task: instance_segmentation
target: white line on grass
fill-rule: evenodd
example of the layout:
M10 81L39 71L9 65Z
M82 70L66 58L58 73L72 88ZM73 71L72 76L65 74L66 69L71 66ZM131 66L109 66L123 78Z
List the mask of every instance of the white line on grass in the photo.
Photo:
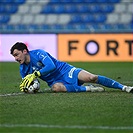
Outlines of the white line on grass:
M107 130L105 129L114 130L133 130L133 126L127 126L129 127L125 126L116 127L110 126L86 126L74 125L68 126L70 125L63 126L65 125L52 125L38 124L0 124L0 127L6 127L10 128L15 127L26 127L24 128L30 127L45 128L56 128L65 129L63 128L70 129L103 129Z
M12 96L16 96L24 94L25 93L10 93L8 94L0 94L0 97Z

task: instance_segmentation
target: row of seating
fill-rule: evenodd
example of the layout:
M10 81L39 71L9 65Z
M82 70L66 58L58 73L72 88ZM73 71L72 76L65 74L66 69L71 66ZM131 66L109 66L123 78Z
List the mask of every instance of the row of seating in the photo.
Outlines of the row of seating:
M57 2L55 3L59 2L58 3L62 2L66 3L70 2L74 2L77 3L75 2L83 3L81 2L92 3L117 3L121 1L119 0L49 0L49 2Z
M0 0L0 4L4 4L2 3L7 4L21 4L25 3L26 0Z
M131 4L126 4L116 5L116 7L114 10L114 5L106 4L88 4L90 5L84 4L73 4L75 5L71 4L63 4L61 5L56 4L52 5L44 5L46 6L42 7L42 9L40 5L33 5L33 7L28 6L30 5L20 7L22 8L22 9L20 13L27 13L29 12L34 14L35 13L39 13L36 11L40 11L39 12L44 14L53 13L57 14L60 13L60 14L65 13L84 13L88 12L93 13L110 13L114 11L115 10L117 12L125 12L127 11L133 13L132 6L133 8L133 5ZM7 5L1 4L0 7L0 13L14 13L18 12L18 6L16 5Z
M123 32L131 32L131 30L133 30L132 22L133 24L133 9L132 11L133 4L132 0L127 0L130 2L126 2L126 0L33 0L1 0L0 3L0 29L1 33L6 33L11 31L15 33L20 31L20 33L25 31L26 32L32 32L34 33L39 32L53 32L62 32L71 31L75 32L79 31L90 32L121 32L123 29Z
M28 33L67 33L76 31L76 33L90 33L88 32L95 33L99 33L97 32L104 33L111 32L115 33L116 31L123 32L127 32L128 29L128 32L132 32L133 26L133 24L128 25L122 24L113 24L115 25L109 24L101 24L97 25L93 24L76 24L70 25L72 24L62 25L57 25L59 24L51 25L35 25L33 24L29 25L25 25L19 24L21 25L2 25L0 26L0 30L4 32L2 33L9 33L13 31L15 32L13 33L25 33L23 34Z
M7 24L5 23L14 24L32 24L30 23L35 24L65 24L70 23L68 24L83 23L102 23L107 22L105 23L110 23L114 24L119 22L123 24L127 24L133 20L132 15L133 14L127 14L117 15L119 14L110 15L106 16L105 14L94 14L96 15L88 14L80 14L82 15L72 14L71 16L67 14L62 14L58 15L52 14L48 14L50 15L26 15L22 16L18 15L13 15L10 19L10 15L1 15L0 18L0 24Z
M101 3L117 3L121 1L119 0L33 0L36 2L40 1L38 2L45 1L43 2L47 1L53 3L51 2L57 3L61 3L62 2L66 3L71 2L76 2L74 3L78 2L83 3L81 2L92 3L98 3L96 2ZM7 4L5 3L12 4L21 4L25 3L26 0L5 0L1 0L0 3L4 3ZM31 0L27 0L27 1L31 2Z
M109 13L113 11L114 10L114 6L109 4L100 5L96 4L91 4L93 5L89 4L90 5L84 4L79 4L81 5L77 4L72 5L74 4L66 4L60 5L54 4L56 5L50 5L44 6L41 12L42 13L87 13L85 12L96 13L100 12L103 13Z

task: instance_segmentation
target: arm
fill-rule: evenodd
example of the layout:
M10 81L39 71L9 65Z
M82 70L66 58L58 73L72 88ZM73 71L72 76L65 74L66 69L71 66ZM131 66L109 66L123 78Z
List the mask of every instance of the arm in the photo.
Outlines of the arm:
M40 61L43 65L43 66L39 71L35 71L31 74L29 74L25 77L24 78L22 81L23 81L20 86L24 86L23 87L24 88L28 88L31 83L34 79L43 75L46 75L51 72L55 70L56 68L55 64L54 63L50 57L46 52L42 50L38 50L37 53L36 52L34 56L38 59L36 60ZM21 88L23 88L21 87L19 87Z
M46 75L51 72L55 70L56 68L55 64L54 63L51 58L46 54L48 53L39 53L39 58L40 62L42 62L44 66L43 68L39 70L41 76L42 75Z

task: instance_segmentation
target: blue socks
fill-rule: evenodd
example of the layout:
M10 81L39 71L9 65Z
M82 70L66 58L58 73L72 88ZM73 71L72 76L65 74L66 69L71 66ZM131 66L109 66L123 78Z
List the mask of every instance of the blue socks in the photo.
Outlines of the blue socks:
M108 78L104 76L98 75L98 79L97 84L98 84L111 88L121 89L122 91L122 88L125 86L116 81L112 79ZM65 86L67 90L67 92L86 92L86 87L84 86L73 85L65 84Z
M123 85L116 81L112 79L108 78L107 77L98 75L98 79L97 84L100 84L107 87L112 88L121 89L122 91L122 89L124 85Z
M65 84L65 86L67 90L67 92L86 92L86 87L85 86L81 86L73 85Z

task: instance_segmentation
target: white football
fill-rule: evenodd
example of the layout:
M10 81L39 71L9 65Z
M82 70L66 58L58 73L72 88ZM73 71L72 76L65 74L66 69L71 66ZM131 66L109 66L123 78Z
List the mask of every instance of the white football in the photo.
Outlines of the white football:
M35 79L30 85L28 89L28 93L34 93L38 92L38 91L40 88L40 83L38 79Z

